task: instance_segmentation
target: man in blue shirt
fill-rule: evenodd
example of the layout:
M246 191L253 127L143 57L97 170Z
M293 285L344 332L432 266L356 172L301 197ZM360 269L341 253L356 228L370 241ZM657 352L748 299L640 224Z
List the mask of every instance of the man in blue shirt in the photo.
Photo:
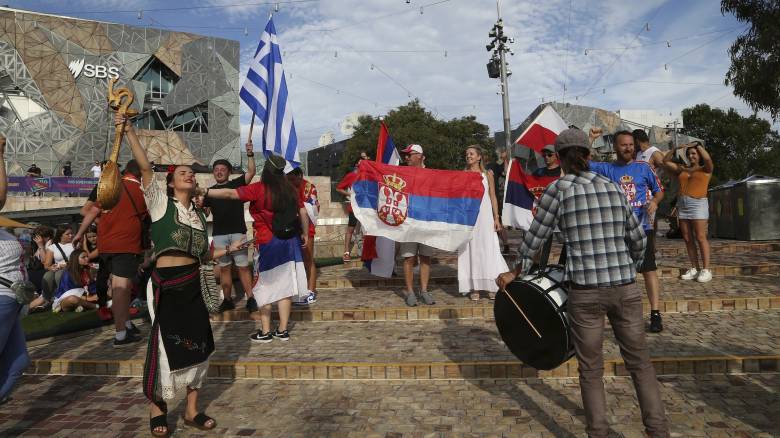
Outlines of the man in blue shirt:
M664 195L660 181L651 167L648 163L634 160L635 145L632 133L624 130L613 134L614 148L617 158L614 163L596 162L590 162L590 169L608 178L617 184L622 190L638 221L643 228L647 236L647 245L643 263L638 270L644 277L647 295L651 306L650 323L650 331L657 333L663 329L659 306L660 296L660 287L655 259L655 233L654 226L656 210ZM595 130L591 130L591 143L599 134Z

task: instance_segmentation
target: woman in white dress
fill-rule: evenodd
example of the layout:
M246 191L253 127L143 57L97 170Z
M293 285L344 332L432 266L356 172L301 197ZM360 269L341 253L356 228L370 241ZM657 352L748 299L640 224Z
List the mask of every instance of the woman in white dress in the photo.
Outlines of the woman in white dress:
M490 299L494 299L498 290L494 279L507 269L507 265L501 253L499 241L497 233L502 227L498 213L498 206L495 194L494 179L491 171L486 171L483 162L483 149L477 145L467 147L465 155L467 165L465 170L469 172L477 172L481 173L484 191L477 220L474 227L472 239L461 247L458 251L458 276L459 292L464 295L469 294L471 301L478 301L480 297L480 291L487 291Z

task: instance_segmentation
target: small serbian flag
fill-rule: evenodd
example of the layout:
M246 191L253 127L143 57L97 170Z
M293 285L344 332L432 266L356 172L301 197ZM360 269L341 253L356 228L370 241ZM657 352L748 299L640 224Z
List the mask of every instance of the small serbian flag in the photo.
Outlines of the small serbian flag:
M539 176L535 176L524 173L521 165L517 159L513 159L510 163L506 185L504 201L502 213L502 223L506 226L528 230L533 219L536 209L536 204L547 186L559 177Z
M385 278L390 278L393 273L395 265L395 242L385 237L380 237L369 235L365 235L363 243L363 247L361 258L369 272L373 275ZM400 162L400 157L384 121L380 121L380 129L377 143L376 160L379 163L388 164L397 166Z
M351 201L354 213L364 227L367 234L386 237L397 242L417 242L448 251L454 251L470 239L479 211L484 190L481 175L475 172L436 170L404 166L393 166L363 160L359 166L357 181L353 184Z
M519 137L514 143L525 146L533 150L537 153L541 153L544 146L554 144L558 134L568 128L567 124L555 110L549 104L539 113L533 121Z

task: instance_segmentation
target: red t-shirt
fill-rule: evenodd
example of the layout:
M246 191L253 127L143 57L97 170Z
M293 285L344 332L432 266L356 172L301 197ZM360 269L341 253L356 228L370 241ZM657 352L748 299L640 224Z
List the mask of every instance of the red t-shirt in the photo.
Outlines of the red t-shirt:
M343 177L341 181L337 184L337 189L342 190L348 190L354 183L357 179L358 173L354 171L351 171ZM350 202L347 202L347 206L346 208L348 213L351 213L353 211Z
M272 203L270 195L266 193L266 186L260 181L248 185L240 187L237 190L239 198L242 202L250 202L249 207L249 212L253 219L254 236L256 245L264 244L272 240L273 236L272 228L273 212L271 209ZM298 201L298 208L303 208L303 203L299 197L296 197Z
M142 220L148 213L144 197L138 180L131 176L122 177L122 186L119 201L115 207L108 212L101 213L97 229L98 238L97 247L100 254L122 253L141 254L143 250L141 242L141 234ZM90 195L90 200L96 201L97 185Z

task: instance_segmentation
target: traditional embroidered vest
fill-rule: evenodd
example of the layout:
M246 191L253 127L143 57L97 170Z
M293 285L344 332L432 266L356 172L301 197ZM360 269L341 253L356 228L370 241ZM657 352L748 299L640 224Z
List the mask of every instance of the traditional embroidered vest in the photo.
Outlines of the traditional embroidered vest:
M202 212L198 210L197 215L203 226L204 230L199 230L179 221L177 209L172 198L168 197L166 211L162 218L152 223L151 230L151 235L154 246L154 257L158 257L165 252L171 250L175 250L190 254L194 257L201 259L206 258L208 247L208 239L206 230L206 219Z

